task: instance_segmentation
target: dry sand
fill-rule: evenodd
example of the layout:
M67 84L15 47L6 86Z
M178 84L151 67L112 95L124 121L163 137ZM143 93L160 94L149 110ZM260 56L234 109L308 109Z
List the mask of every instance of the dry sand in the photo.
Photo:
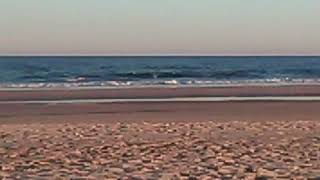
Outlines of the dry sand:
M320 123L316 121L247 122L242 121L220 122L206 121L208 122L152 123L119 123L99 124L85 123L71 124L67 123L45 124L6 124L0 125L0 176L9 178L32 179L178 179L211 179L215 178L232 179L257 179L278 178L315 179L320 177Z

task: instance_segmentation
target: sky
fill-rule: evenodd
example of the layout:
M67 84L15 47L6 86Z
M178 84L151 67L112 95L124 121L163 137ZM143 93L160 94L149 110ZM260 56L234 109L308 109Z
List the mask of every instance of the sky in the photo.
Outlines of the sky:
M289 55L320 55L320 0L0 0L0 55L146 55Z

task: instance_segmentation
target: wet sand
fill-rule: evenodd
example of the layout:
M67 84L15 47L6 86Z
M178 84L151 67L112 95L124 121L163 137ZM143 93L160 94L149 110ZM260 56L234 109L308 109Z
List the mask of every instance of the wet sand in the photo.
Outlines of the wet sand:
M193 87L177 88L173 87L169 88L139 88L117 89L77 89L69 90L71 89L39 90L0 90L0 101L37 100L55 100L78 99L100 99L123 98L159 98L182 97L227 97L234 96L241 97L248 96L246 97L269 96L320 96L320 85L305 85L301 86L250 86L228 87Z
M21 103L13 104L0 103L0 177L31 179L69 179L73 178L100 179L229 179L266 179L270 178L297 179L316 179L320 177L320 101L256 101L248 102L147 102L115 103L76 103L66 104L62 103L34 104ZM176 95L184 97L211 96L255 96L266 95L271 96L318 95L318 87L253 87L236 89L228 88L217 89L211 88L187 89L153 89L117 90L35 91L0 91L0 101L42 100L102 98L162 98Z
M133 122L152 121L156 122L181 121L232 121L236 120L247 121L275 121L286 120L290 121L299 120L317 120L320 115L319 107L320 101L261 101L200 102L130 102L104 103L63 103L49 102L57 100L83 100L90 99L94 101L104 99L138 99L153 98L158 99L176 97L228 97L232 96L237 97L248 97L271 96L275 97L284 96L292 97L297 96L304 96L309 97L316 96L320 96L320 86L308 86L263 86L235 87L221 87L215 88L211 87L189 88L144 88L122 89L88 89L66 90L57 89L53 90L36 90L0 91L0 123L35 123L39 122L44 123L73 122L77 123L82 122L96 122L111 123L120 121L123 122ZM35 103L29 104L30 101L49 101L46 103ZM15 104L5 102L19 102Z
M260 102L166 102L146 103L142 102L138 103L89 103L59 104L0 104L0 123L22 123L26 124L35 123L107 123L124 122L128 123L151 122L188 122L211 121L217 121L221 122L230 121L284 121L282 120L291 121L303 120L314 121L320 121L320 112L319 110L320 102L299 102L291 101L287 102L275 101L264 101Z

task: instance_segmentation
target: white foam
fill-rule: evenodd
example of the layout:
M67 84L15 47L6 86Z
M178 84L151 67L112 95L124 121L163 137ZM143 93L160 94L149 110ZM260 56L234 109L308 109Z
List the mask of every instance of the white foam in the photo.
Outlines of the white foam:
M167 81L162 82L166 85L177 85L180 83L176 80L170 80L168 81Z
M320 101L320 96L262 96L260 97L190 97L168 98L156 98L134 99L83 99L61 100L54 100L22 101L0 101L0 104L63 104L86 103L115 103L138 102L226 102L231 101L229 102L246 101Z
M222 87L255 86L276 86L299 85L320 85L320 79L296 79L286 80L275 78L271 78L269 79L241 80L206 80L192 79L194 80L187 79L183 79L175 80L177 79L159 80L154 80L132 81L106 81L98 82L100 81L84 82L77 82L49 83L42 82L40 83L0 83L0 90L18 90L49 89L103 89L126 88L132 88L161 87L165 88L176 87Z

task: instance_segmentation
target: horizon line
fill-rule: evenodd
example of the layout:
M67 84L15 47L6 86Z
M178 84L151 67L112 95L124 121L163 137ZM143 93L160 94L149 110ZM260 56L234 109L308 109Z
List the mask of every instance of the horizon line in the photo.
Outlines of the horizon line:
M320 55L320 54L0 54L0 57L319 57Z

